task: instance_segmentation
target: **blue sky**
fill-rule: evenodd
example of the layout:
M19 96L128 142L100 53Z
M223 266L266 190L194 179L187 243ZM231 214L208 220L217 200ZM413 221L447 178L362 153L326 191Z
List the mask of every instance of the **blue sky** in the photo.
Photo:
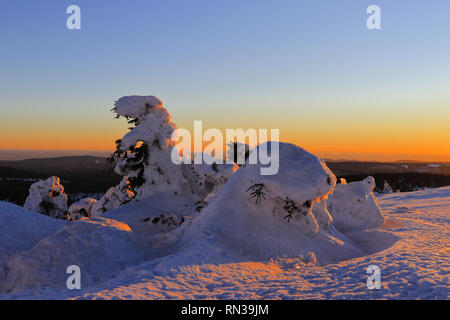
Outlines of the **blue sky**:
M425 153L450 155L449 137L450 23L450 1L348 1L268 1L262 0L210 1L114 1L98 0L80 1L44 0L40 1L2 0L0 4L0 107L2 111L0 134L15 143L0 143L0 148L33 148L43 143L30 132L47 139L53 130L61 132L61 141L55 142L55 149L81 149L87 136L98 137L98 148L105 149L105 140L112 141L126 130L126 126L113 121L109 109L120 96L135 94L153 94L162 98L179 127L191 127L194 120L203 120L206 127L248 127L280 128L282 139L295 142L317 152L392 152L397 149L400 154L419 154L427 140L417 141L419 125L432 141ZM379 4L382 14L382 30L370 31L366 28L366 7L371 4ZM82 30L66 29L66 7L71 4L80 5L82 13ZM373 136L373 148L364 149L365 141Z

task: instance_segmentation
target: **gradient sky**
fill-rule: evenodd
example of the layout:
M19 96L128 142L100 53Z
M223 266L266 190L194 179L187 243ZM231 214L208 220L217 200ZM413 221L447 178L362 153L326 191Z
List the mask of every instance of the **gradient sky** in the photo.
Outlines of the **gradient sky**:
M178 127L191 129L194 120L203 120L204 128L279 128L281 140L292 142L324 157L384 160L406 159L450 162L450 1L374 0L282 1L248 0L160 1L142 0L125 1L95 0L75 1L51 0L1 0L0 5L0 149L109 150L128 128L124 120L115 120L109 111L117 99L125 95L157 95L162 99ZM66 7L71 4L80 5L82 12L82 30L72 31L66 28ZM366 28L366 7L372 4L380 5L382 14L382 30L371 31Z

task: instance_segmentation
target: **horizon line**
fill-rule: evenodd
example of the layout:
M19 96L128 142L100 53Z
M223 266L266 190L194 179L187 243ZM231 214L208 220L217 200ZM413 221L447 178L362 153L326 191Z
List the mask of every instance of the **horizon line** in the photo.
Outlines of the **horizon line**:
M395 156L395 154L389 153L352 152L337 152L327 151L323 151L313 152L309 151L326 161L345 162L367 162L390 163L395 162L402 163L450 163L450 159L442 160L433 160L432 157L445 157L445 155L434 155L412 154L398 154L399 158L394 158L391 160L376 159L376 155L381 156ZM112 153L112 149L107 150L95 149L24 149L0 149L0 161L16 161L32 159L58 158L74 156L92 156L92 154L101 154L105 155ZM8 157L4 157L1 153L16 153L16 155L11 155ZM373 156L373 158L361 159L356 155L363 156ZM419 156L426 160L413 159ZM53 157L51 154L46 155L45 153L54 153ZM27 156L26 153L33 153ZM321 156L325 153L328 156ZM425 159L428 155L430 159ZM332 156L333 153L337 156ZM352 157L353 155L357 157Z

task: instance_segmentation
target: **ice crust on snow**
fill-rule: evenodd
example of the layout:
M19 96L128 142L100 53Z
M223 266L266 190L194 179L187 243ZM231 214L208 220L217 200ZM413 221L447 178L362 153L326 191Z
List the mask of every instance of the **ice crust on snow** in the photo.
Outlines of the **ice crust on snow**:
M64 187L61 185L59 177L53 176L46 180L42 180L32 184L29 190L29 194L25 201L24 208L31 211L44 214L54 218L64 218L67 211L67 196L64 192Z

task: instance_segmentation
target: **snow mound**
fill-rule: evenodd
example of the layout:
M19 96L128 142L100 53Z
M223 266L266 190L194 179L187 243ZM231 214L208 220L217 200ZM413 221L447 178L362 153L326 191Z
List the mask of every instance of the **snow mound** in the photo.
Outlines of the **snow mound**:
M260 165L247 164L236 171L209 204L193 222L182 241L206 242L210 243L215 242L220 243L241 254L257 258L270 258L284 256L298 256L312 251L321 263L326 263L356 256L362 253L351 242L333 228L321 228L321 225L332 223L324 208L323 216L313 215L312 208L331 193L336 183L336 178L323 161L303 149L291 144L279 143L280 168L276 175L260 175Z
M64 187L60 183L60 177L52 176L46 180L42 180L32 184L29 190L29 194L25 201L24 208L31 211L44 214L54 218L65 218L67 210L67 196L64 192Z
M64 225L67 223L63 221L51 218L35 212L31 212L21 207L5 202L0 202L0 260L14 253L29 249L32 247L43 238L55 232Z
M0 269L0 293L12 293L27 289L35 289L49 288L67 290L66 281L69 276L66 272L68 266L73 265L79 266L81 270L81 281L82 287L92 285L100 281L114 277L118 272L126 267L140 262L145 255L145 248L135 240L129 226L121 222L103 218L87 219L66 224L56 232L44 238L29 250L5 258Z
M385 220L376 198L373 193L375 186L375 181L373 177L367 177L366 180L344 184L338 184L333 192L326 201L328 210L333 218L336 228L343 232L347 232L368 229L376 227L382 224Z

